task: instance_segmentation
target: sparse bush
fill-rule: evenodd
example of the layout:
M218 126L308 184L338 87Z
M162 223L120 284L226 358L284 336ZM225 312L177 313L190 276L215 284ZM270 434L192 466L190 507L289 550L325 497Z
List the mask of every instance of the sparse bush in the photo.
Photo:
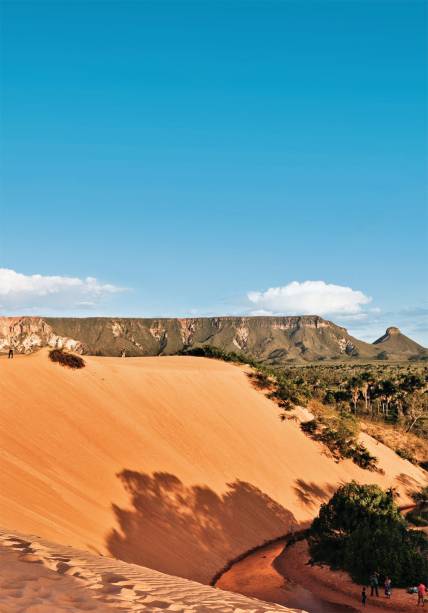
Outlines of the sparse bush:
M208 345L202 345L204 346L186 348L180 352L181 355L210 358L222 360L228 362L232 362L251 365L255 367L259 364L255 359L247 355L234 352L227 352L214 346Z
M248 376L256 388L261 390L268 389L272 386L272 381L268 373L260 370L255 371L257 372L252 372L248 373Z
M428 527L428 507L424 506L425 505L419 506L418 506L408 513L407 512L406 518L409 522L415 526L420 527Z
M399 448L395 450L396 454L400 456L402 458L409 461L414 464L418 463L417 462L416 458L414 456L410 451L405 448Z
M369 470L381 472L384 472L377 468L377 458L370 453L364 445L360 443L356 443L350 447L349 452L349 457L359 466L364 469Z
M419 490L413 493L412 494L412 498L415 502L417 504L428 504L428 486L424 486Z
M302 431L308 434L313 435L317 431L318 427L318 423L316 419L311 419L311 420L304 422L302 422L300 428L301 426Z
M301 429L315 440L317 440L325 444L333 454L337 460L349 458L361 468L369 470L377 470L377 458L371 455L365 446L358 442L359 425L356 419L347 413L339 416L335 415L329 417L321 416L317 418L301 424Z
M49 357L51 361L55 362L72 369L80 369L85 366L85 362L82 357L65 351L62 349L54 349L49 352Z

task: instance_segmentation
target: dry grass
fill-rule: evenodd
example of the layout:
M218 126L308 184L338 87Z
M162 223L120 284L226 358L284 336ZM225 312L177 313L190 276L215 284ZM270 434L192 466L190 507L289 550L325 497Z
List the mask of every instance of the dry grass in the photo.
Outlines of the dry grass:
M79 356L65 351L61 349L54 349L49 352L49 357L51 361L61 364L63 366L73 369L82 369L85 365L85 361Z
M427 460L428 456L428 441L425 440L411 433L406 433L403 429L396 426L374 422L367 420L363 420L361 426L363 431L382 443L394 450L404 457L404 453L409 456L405 459L410 459L415 463L421 463Z
M399 455L415 464L421 464L428 461L428 441L412 433L407 433L404 429L397 425L391 425L379 422L375 422L366 417L360 416L358 420L362 431L368 434L394 451ZM327 419L334 417L337 413L333 407L327 406L316 400L310 400L307 405L308 410L316 417Z

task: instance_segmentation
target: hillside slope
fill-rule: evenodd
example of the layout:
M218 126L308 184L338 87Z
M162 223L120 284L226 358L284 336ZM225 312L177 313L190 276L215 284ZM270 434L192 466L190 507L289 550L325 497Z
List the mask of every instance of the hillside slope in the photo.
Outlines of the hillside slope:
M14 360L0 359L0 445L0 525L112 556L169 573L206 582L230 559L261 542L292 530L297 524L311 519L338 484L353 478L399 488L403 505L408 499L406 493L425 481L425 473L377 443L375 450L386 475L364 472L349 461L337 464L325 454L325 449L302 433L296 423L279 421L279 408L251 385L244 369L214 360L187 357L133 358L129 359L86 357L87 366L82 371L71 371L49 361L46 349L28 356L17 356Z
M402 333L398 327L389 327L383 336L372 343L377 346L379 350L387 352L389 355L394 356L400 355L405 356L419 356L428 355L428 350L423 347Z

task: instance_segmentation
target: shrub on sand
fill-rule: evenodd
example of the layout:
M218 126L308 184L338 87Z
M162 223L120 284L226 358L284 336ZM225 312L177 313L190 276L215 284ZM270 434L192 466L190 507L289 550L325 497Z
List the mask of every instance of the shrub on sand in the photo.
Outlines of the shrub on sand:
M85 361L80 356L67 352L62 349L54 349L49 352L49 357L51 361L59 363L60 365L68 367L74 369L82 369L85 365Z

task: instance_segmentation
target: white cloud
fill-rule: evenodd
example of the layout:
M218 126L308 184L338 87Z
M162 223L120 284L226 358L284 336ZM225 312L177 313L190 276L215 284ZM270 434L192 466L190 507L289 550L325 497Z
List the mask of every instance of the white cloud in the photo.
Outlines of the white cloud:
M5 268L0 268L0 309L6 312L17 311L32 311L40 309L64 311L79 308L84 310L93 308L98 305L103 298L108 296L125 290L114 285L100 283L96 278L90 277L82 279L76 277L58 276L44 276L39 274L27 275Z
M281 314L300 315L311 314L324 315L328 314L350 316L360 316L363 312L363 306L370 303L371 299L362 292L348 287L325 283L324 281L308 281L300 282L294 281L285 286L270 288L265 291L253 291L248 293L248 299L256 306L258 311L263 310L273 314Z

